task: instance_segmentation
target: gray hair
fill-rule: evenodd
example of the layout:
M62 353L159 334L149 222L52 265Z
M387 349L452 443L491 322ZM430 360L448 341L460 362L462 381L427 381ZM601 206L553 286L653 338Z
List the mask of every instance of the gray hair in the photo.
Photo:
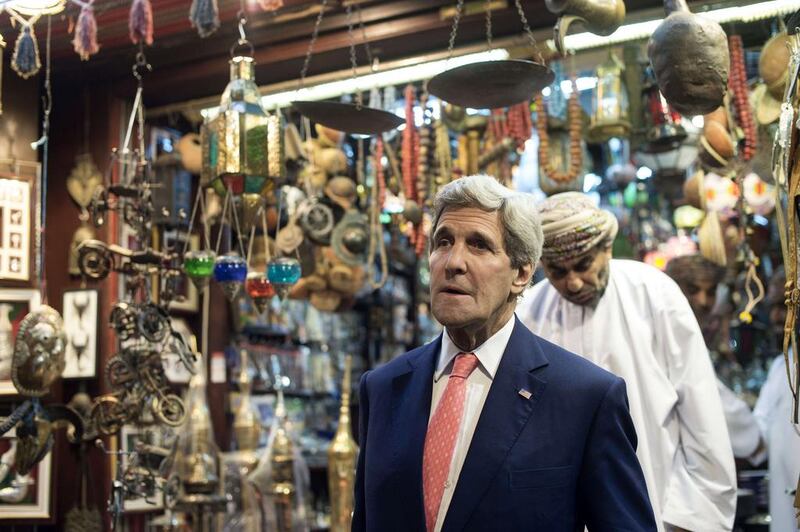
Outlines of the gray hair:
M541 256L543 241L543 236L540 219L535 207L535 199L531 194L523 193L512 190L499 183L495 178L487 175L474 175L464 177L451 182L440 189L434 200L434 214L431 229L431 238L435 233L441 216L446 209L475 208L490 212L499 211L503 230L503 243L505 251L510 258L512 268L519 268L530 263L535 267Z

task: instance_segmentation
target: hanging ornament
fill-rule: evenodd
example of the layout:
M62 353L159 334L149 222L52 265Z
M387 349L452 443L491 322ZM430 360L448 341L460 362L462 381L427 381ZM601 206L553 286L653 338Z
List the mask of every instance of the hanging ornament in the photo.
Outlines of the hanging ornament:
M152 45L153 41L153 19L152 6L149 0L133 0L129 15L129 34L131 41L135 44L142 43L146 45Z
M301 265L297 259L286 257L280 257L269 262L267 268L267 274L269 282L274 286L278 295L283 299L288 295L289 289L301 278Z
M19 37L16 42L11 66L19 76L25 79L37 74L41 67L38 45L33 28L32 22L24 21Z
M219 13L217 0L193 0L190 11L189 17L192 27L196 29L201 38L207 37L216 32L220 25Z
M193 283L198 289L202 289L206 287L215 270L215 260L216 256L214 252L209 250L197 250L184 253L183 269L186 274Z
M228 254L216 258L213 272L214 280L220 284L228 300L232 302L238 294L247 277L247 265L244 258L235 254Z
M74 37L72 42L75 52L85 61L95 54L99 51L99 45L97 39L97 24L93 6L94 0L90 0L86 3L78 2L81 6L81 11L76 23Z
M272 298L276 293L276 289L270 282L266 275L261 272L250 272L247 276L245 287L247 293L251 298L259 313L263 314Z

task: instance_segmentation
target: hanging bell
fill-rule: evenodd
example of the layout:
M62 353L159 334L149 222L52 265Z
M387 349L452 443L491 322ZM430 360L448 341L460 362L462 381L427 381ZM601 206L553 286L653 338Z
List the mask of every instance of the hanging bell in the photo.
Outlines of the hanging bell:
M270 282L266 275L260 272L250 272L247 276L245 287L247 293L251 298L259 313L263 314L272 298L276 293L276 289Z
M228 300L233 301L239 292L246 279L247 273L247 265L245 260L241 257L234 254L220 256L216 259L213 272L215 281L220 284Z
M301 277L301 265L297 259L286 257L280 257L269 262L267 269L267 274L269 282L274 286L277 293L284 300L288 294L289 290Z
M270 179L280 179L284 176L282 123L280 113L268 114L261 105L261 97L254 80L254 62L251 56L235 56L230 62L230 81L222 95L218 115L204 125L201 131L201 143L203 147L203 163L202 182L210 184L221 197L230 189L234 195L245 193L262 193Z
M195 251L189 251L184 255L183 270L196 287L201 290L208 286L210 279L214 273L216 256L214 252L209 250L199 250Z

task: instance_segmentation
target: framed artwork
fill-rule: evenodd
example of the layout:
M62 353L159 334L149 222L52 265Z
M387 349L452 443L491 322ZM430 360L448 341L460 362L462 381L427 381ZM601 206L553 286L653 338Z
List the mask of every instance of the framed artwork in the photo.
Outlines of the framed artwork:
M135 450L138 441L153 445L162 446L166 444L166 438L157 428L148 429L131 425L124 425L120 432L120 450L124 452L130 452ZM152 497L126 497L123 503L124 512L149 512L164 509L164 500L163 491L156 486ZM156 471L160 464L137 458L140 466ZM122 455L123 469L127 468L131 458L127 455Z
M175 284L176 299L171 302L169 306L169 311L188 312L197 312L199 308L199 294L197 288L191 280L185 275L174 278ZM183 254L184 250L199 250L200 242L200 236L196 234L188 234L184 231L172 230L164 232L163 243L163 249ZM188 248L186 245L186 240L188 236Z
M0 523L11 521L26 520L53 520L51 505L52 450L26 475L19 475L13 466L7 468L0 468ZM16 452L17 441L14 428L0 438L0 462L13 464L13 457ZM4 529L5 525L0 525L0 529Z
M66 364L62 377L66 379L75 378L91 378L96 376L98 323L98 291L91 289L65 291L63 297L62 315L67 336L67 345L65 354Z
M166 350L162 355L162 361L166 377L171 383L180 384L186 384L190 381L192 374L183 363L178 355L170 350ZM197 341L186 320L182 318L170 317L173 330L182 335L185 341L188 346L197 346ZM194 364L198 365L202 362L199 360Z
M31 204L32 184L27 180L0 178L0 279L20 281L29 281L31 270L30 260L33 255L31 245L31 233L32 209Z
M14 395L18 393L11 380L11 368L16 335L22 320L29 312L37 309L40 304L40 294L38 290L32 289L0 289L0 395Z

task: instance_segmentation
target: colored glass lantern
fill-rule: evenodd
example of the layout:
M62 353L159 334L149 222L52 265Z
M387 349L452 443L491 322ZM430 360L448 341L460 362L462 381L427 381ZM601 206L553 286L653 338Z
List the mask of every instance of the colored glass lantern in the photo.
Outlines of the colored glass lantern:
M203 163L202 182L210 185L223 197L229 188L235 196L244 193L262 193L271 179L281 179L285 174L281 116L279 112L272 114L266 112L261 105L261 98L255 80L253 57L237 56L230 61L230 81L222 95L218 115L204 125L201 131L201 141L203 148Z
M228 300L233 301L244 283L247 275L247 265L245 260L241 257L237 255L223 255L216 259L214 267L214 280L220 284Z
M196 251L189 251L184 256L183 269L186 274L199 290L207 287L210 279L214 273L215 262L216 256L214 252L206 250L200 250Z
M267 269L267 274L269 281L275 288L279 296L283 299L288 295L289 289L301 278L301 265L296 259L287 257L280 257L269 262Z
M259 313L263 313L266 309L272 297L276 294L276 290L265 274L260 272L250 272L247 276L245 286L245 290L251 298Z

